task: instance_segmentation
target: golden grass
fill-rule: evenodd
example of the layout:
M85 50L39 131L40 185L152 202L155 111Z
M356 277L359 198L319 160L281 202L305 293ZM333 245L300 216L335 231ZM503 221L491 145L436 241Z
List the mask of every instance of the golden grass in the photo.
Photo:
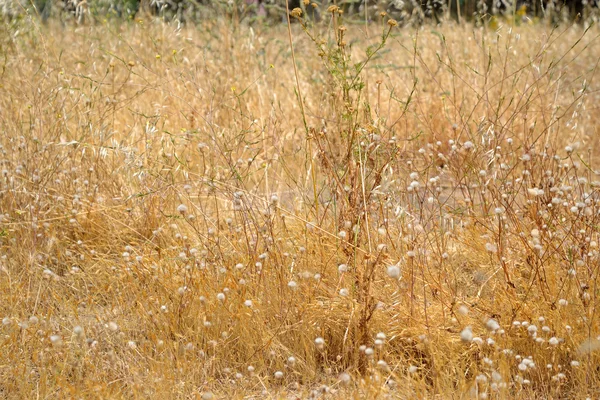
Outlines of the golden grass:
M31 22L0 27L0 234L0 396L4 398L200 398L316 398L597 398L600 393L598 334L599 201L597 176L599 100L595 74L600 52L597 28L532 26L500 27L497 32L452 24L421 29L348 26L341 45L337 26L308 27L321 49L295 23L292 30L298 77L295 81L286 27L232 29L224 20L186 29L147 21L133 24L80 27L40 26ZM350 72L335 57L364 61L367 46L378 43L389 28L392 36L361 72L362 85L342 91ZM388 277L387 268L397 263L402 278ZM305 124L298 100L297 92L303 95Z

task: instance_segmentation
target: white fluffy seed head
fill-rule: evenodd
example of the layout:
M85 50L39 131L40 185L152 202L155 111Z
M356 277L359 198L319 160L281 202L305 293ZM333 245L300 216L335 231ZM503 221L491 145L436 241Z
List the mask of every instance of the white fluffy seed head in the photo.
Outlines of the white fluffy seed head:
M489 319L486 323L486 328L490 331L494 332L500 329L500 325L498 323L495 319Z
M315 346L320 350L324 348L325 344L325 340L321 337L317 337L315 340Z
M344 372L345 373L340 374L339 379L342 384L346 385L350 383L351 381L351 377L348 373Z
M458 307L458 310L457 310L460 315L466 316L468 314L469 310L467 306L463 304Z
M58 345L62 344L62 339L60 335L52 335L51 337L50 335L50 340L53 345Z
M400 279L401 275L401 271L399 266L396 263L395 265L391 265L387 267L387 274L390 278L395 279Z
M461 341L466 343L470 343L473 339L473 335L472 330L470 326L467 326L466 328L461 331L460 336Z
M177 207L177 211L182 214L183 214L187 213L188 209L187 205L181 204Z

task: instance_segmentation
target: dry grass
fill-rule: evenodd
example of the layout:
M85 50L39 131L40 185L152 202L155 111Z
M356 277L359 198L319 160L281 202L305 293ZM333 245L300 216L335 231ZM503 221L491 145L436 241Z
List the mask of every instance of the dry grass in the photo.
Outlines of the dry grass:
M30 22L0 28L0 215L0 397L10 398L211 398L309 398L598 398L598 299L600 201L597 172L600 97L595 76L600 50L597 28L529 26L502 27L496 32L465 26L415 29L392 28L384 46L349 86L353 63L366 59L366 46L378 43L389 26L349 27L342 39L336 26L308 27L321 49L295 24L292 28L299 83L294 76L286 27L232 29L222 20L197 29L146 23L84 27L39 26ZM391 268L396 263L402 275L397 280Z

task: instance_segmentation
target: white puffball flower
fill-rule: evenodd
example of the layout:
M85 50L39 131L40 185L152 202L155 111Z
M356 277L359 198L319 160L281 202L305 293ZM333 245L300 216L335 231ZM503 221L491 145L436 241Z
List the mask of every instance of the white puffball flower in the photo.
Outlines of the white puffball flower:
M344 273L348 271L348 266L345 264L340 264L338 267L339 274L340 273Z
M277 379L282 379L284 375L282 371L277 371L274 373L274 377Z
M245 306L249 308L250 308L254 305L253 304L252 300L246 300L244 303Z
M188 212L188 207L186 205L182 204L181 204L177 207L177 211L182 214L184 214Z
M536 334L537 330L537 326L535 325L529 325L527 328L528 333L531 335L532 335Z
M500 325L498 323L495 319L489 319L486 323L486 328L490 331L494 332L500 329Z
M564 307L568 305L568 301L565 299L560 299L558 302L559 305Z
M317 337L315 340L315 346L320 350L324 348L325 344L325 340L321 337Z
M387 267L387 274L390 278L395 279L400 279L401 275L401 271L399 266L396 263L395 265L391 265Z
M548 342L551 346L556 346L560 343L559 342L558 338L554 337L551 337Z
M531 196L537 197L545 195L544 194L544 190L542 189L534 188L530 188L529 187L528 192Z
M62 339L60 335L52 335L51 337L50 335L50 340L53 345L58 346L62 344Z
M345 297L349 295L349 293L348 289L344 288L341 288L339 292L340 296L341 296Z
M470 326L467 326L466 328L461 331L460 336L461 341L465 342L466 343L470 343L473 339L473 335L472 330Z
M339 381L340 380L342 384L347 385L351 382L351 376L347 373L343 372L339 377Z
M496 245L488 242L485 245L486 250L491 253L496 253L498 250Z
M288 287L293 290L296 290L298 285L297 284L294 280L288 282Z
M108 329L114 332L118 331L119 327L118 326L115 322L112 321L108 323Z
M224 293L218 293L217 295L217 299L222 302L224 301L226 297Z

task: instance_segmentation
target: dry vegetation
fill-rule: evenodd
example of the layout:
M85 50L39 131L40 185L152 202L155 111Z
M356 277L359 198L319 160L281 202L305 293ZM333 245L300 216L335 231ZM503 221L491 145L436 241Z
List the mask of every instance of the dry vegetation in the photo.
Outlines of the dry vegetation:
M400 29L384 20L365 29L331 17L315 27L292 23L296 74L286 27L250 28L215 20L195 29L149 21L83 27L44 25L29 20L0 27L0 397L7 398L489 398L596 398L600 395L598 294L600 197L597 171L600 96L595 77L600 50L597 27L500 26L497 31L467 25Z

